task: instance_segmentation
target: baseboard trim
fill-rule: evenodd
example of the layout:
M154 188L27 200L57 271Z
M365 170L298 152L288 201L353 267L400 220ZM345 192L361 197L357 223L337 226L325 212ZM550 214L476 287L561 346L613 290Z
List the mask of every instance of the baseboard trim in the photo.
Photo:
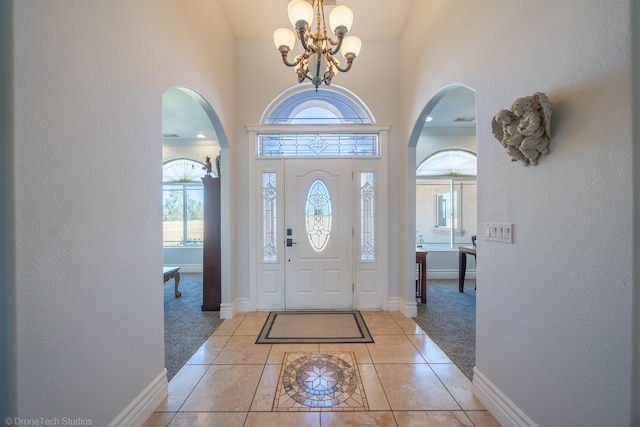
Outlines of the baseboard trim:
M235 307L233 302L231 303L221 303L220 307L220 311L219 314L221 319L231 319L233 316L237 311Z
M179 266L180 268L180 273L198 273L202 274L203 272L203 265L201 264L185 264L178 263L174 264L166 264L166 266Z
M514 427L536 427L538 426L503 393L475 367L473 371L473 393L484 405L489 411L503 427L513 426Z
M407 317L417 317L417 304L415 301L409 302L399 297L390 297L388 303L388 311L399 311Z
M428 279L459 279L459 269L427 269L427 287L428 285ZM476 279L476 269L467 269L465 277L471 279Z
M167 372L164 368L162 373L151 382L109 425L109 427L141 426L168 395L168 387Z
M234 302L237 309L236 311L239 312L244 312L255 311L255 308L252 308L251 305L250 300L247 298L237 298Z

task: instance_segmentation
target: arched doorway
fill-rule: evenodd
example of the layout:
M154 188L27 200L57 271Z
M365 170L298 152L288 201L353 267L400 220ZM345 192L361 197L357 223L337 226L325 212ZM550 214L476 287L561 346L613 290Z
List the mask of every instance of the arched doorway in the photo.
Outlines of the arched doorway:
M458 170L463 165L453 160L461 160L468 155L475 158L476 146L476 132L475 91L463 85L451 85L442 89L429 101L418 118L409 142L411 156L409 160L413 177L418 177L417 169L429 158L432 171L422 173L421 179L441 180L447 187L451 178L459 182L470 182L474 180L473 172ZM464 227L447 227L447 222L440 224L434 219L430 225L416 220L418 216L416 194L412 192L412 221L416 229L415 243L435 252L452 252L453 255L438 257L429 253L430 264L428 268L434 270L430 277L457 278L457 245L471 242L470 236L477 234L476 212L465 212L466 221ZM423 201L423 209L429 209L429 217L437 218L438 214L437 189L432 201ZM454 213L453 197L452 193L448 211L448 216ZM432 266L437 262L444 263L436 269ZM462 198L457 205L465 209Z
M213 161L220 154L220 167L222 171L229 170L228 155L229 144L224 130L217 115L207 100L191 88L180 86L174 86L166 91L162 96L163 130L163 161L174 158L184 158L203 163L208 155ZM229 218L231 218L229 198L229 183L227 179L221 178L222 254L222 287L223 301L228 299L230 283L230 249L223 246L229 244L230 240ZM192 253L178 259L193 265L189 267L193 272L201 268L201 253L196 250ZM165 253L165 262L172 262L171 254ZM182 251L184 255L188 251Z
M460 369L471 378L475 359L475 293L473 284L462 294L458 292L459 262L458 245L472 246L472 236L477 235L476 149L475 92L464 85L452 85L442 89L428 102L415 124L409 145L411 171L416 183L416 191L410 193L410 214L414 225L416 250L427 251L427 295L426 304L418 304L416 321ZM475 278L475 265L473 257L467 267L467 280Z
M203 268L204 212L204 198L202 178L206 173L205 162L208 156L213 162L219 154L223 160L220 170L226 170L225 153L228 148L226 137L217 116L207 101L194 90L181 86L169 88L162 96L162 128L163 194L161 199L163 206L163 263L165 267L179 267L181 278L179 282L180 290L174 289L173 280L166 284L164 301L165 315L165 366L171 378L177 371L211 334L220 322L222 313L202 311L203 297L202 274ZM228 293L229 252L228 248L223 253L221 269L223 274L222 289ZM224 218L229 218L228 190L222 192L220 206ZM222 245L229 244L229 227L221 224ZM221 185L228 188L228 180L221 179ZM217 177L218 171L214 166L213 171Z

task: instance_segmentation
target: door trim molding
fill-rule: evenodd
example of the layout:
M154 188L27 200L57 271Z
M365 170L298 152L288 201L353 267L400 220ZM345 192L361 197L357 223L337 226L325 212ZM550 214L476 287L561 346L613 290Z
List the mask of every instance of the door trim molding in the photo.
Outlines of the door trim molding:
M353 160L354 177L365 171L374 171L376 175L375 205L376 249L376 259L372 261L360 261L359 227L360 199L356 195L360 194L359 178L354 178L353 183L354 207L353 211L355 234L353 246L353 270L355 287L354 304L356 309L377 309L388 310L390 306L388 267L388 249L389 236L387 152L389 125L343 125L334 127L336 132L355 131L379 132L379 156L373 157L344 156L339 158ZM267 263L262 262L262 181L262 173L268 171L276 172L282 178L284 171L284 157L257 157L258 134L269 131L274 132L274 126L264 125L248 125L248 136L253 151L249 163L250 192L249 197L249 252L245 257L249 271L249 298L243 298L242 310L239 305L233 305L238 311L279 310L284 310L284 288L280 302L271 297L277 295L278 287L284 283L284 267L277 265L284 262L284 256L279 255L277 262ZM277 220L279 229L278 236L284 236L284 220L283 209L278 209ZM264 289L265 265L271 269L266 272L273 294L266 295L260 292ZM300 128L309 128L309 126L287 126L277 128L277 133L294 132ZM279 185L280 191L284 191L284 182ZM323 132L332 130L323 128ZM280 243L284 248L284 240Z

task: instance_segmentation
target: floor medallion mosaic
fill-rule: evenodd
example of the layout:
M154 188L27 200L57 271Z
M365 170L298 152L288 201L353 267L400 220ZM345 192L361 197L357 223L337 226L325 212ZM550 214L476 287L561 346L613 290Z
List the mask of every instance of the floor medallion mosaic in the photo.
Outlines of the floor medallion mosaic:
M353 351L330 354L287 352L285 354L274 400L273 411L368 411L369 409Z

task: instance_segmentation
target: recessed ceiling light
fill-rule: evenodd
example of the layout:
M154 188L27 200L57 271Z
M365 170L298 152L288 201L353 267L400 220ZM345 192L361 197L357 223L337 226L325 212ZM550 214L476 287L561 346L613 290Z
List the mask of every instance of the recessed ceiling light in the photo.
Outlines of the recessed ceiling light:
M434 119L430 116L427 116L426 118L426 122L429 122L433 120Z
M205 135L201 133L199 133L195 136L198 138L202 138L201 139L205 138Z

